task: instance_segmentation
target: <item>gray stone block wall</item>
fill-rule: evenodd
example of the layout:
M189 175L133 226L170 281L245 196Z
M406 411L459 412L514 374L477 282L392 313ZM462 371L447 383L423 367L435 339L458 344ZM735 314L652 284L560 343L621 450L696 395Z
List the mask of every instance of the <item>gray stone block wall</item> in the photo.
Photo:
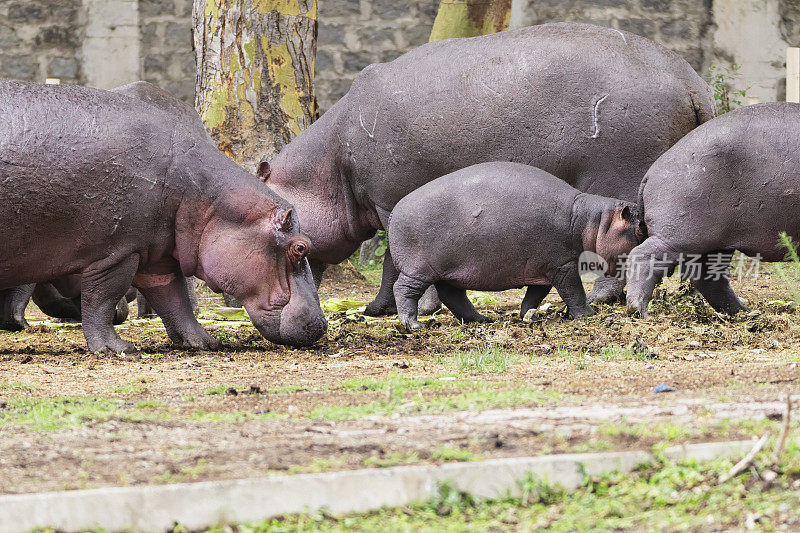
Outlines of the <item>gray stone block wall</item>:
M409 50L427 42L439 4L439 0L320 0L319 15L318 51L315 65L318 103L323 112L346 93L358 72L370 64L390 61Z
M83 32L82 0L11 0L0 2L0 67L0 75L4 77L43 82L47 78L61 78L64 83L81 83L83 79L80 62L80 54Z
M139 23L141 39L141 74L143 79L157 85L194 105L195 75L195 57L192 48L191 22L192 0L139 0Z

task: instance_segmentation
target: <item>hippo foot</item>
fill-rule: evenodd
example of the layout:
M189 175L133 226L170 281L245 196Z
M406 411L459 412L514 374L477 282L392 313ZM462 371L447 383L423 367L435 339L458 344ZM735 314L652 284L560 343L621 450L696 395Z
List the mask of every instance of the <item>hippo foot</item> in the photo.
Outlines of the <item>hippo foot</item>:
M179 348L184 349L206 351L212 351L220 349L220 342L216 339L212 337L207 333L203 335L194 335L190 337L185 337L174 343Z
M491 323L492 319L489 318L476 312L474 315L468 316L457 316L455 317L464 323Z
M372 317L393 315L397 313L396 305L394 301L389 302L385 301L381 301L377 298L365 307L364 315Z
M24 317L12 317L0 323L0 330L13 331L20 331L28 329L30 327Z
M134 353L138 351L134 344L131 342L120 339L112 339L96 341L91 340L87 340L89 351L97 355L102 356L118 355L123 353L127 354Z
M424 329L425 326L414 317L400 317L400 323L399 330L404 333L414 330Z

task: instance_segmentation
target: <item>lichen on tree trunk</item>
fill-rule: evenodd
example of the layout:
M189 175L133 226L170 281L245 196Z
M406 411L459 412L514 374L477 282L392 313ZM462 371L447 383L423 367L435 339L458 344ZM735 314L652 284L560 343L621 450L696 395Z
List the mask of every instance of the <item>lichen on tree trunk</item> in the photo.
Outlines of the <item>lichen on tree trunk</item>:
M317 0L193 0L194 43L197 62L196 94L195 105L209 131L222 151L239 163L252 164L264 155L271 156L314 121L318 114L313 82L317 29Z
M430 42L456 37L470 37L488 34L506 30L509 26L512 0L442 0L438 11L430 37Z

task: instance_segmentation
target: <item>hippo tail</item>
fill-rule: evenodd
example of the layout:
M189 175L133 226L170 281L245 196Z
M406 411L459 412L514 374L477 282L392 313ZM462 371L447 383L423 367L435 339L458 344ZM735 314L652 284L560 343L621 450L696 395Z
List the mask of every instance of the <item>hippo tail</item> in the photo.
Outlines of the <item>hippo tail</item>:
M645 221L644 203L643 200L644 188L647 182L649 174L646 174L641 183L638 191L637 200L637 204L638 228L637 232L640 236L642 241L648 237L647 227Z

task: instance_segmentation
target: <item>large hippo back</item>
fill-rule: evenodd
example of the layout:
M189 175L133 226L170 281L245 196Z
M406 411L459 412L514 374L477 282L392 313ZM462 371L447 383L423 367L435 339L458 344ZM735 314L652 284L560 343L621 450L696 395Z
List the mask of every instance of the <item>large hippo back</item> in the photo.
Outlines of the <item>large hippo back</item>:
M388 210L408 192L437 177L474 163L504 159L533 165L554 174L583 191L635 201L638 186L648 167L666 150L689 131L714 115L714 103L708 86L681 57L648 40L626 32L583 24L548 24L483 37L449 40L427 44L389 63L370 66L361 73L342 102L341 127L352 151L350 174L355 193L363 191L375 205Z

